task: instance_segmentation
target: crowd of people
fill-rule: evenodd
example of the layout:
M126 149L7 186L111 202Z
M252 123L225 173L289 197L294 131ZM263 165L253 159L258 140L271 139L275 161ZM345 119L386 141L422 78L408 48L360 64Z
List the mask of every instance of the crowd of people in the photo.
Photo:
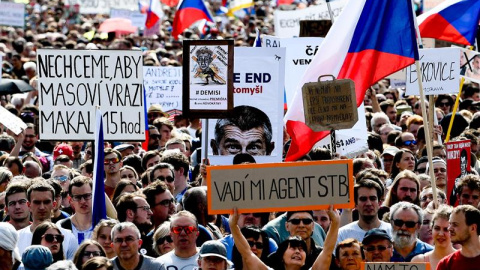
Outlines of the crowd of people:
M433 168L429 168L425 137L427 118L422 114L420 98L405 95L404 89L394 88L386 78L367 91L365 103L369 151L353 159L354 185L354 209L336 209L266 213L240 213L234 208L231 215L209 215L207 210L206 161L201 160L201 119L168 114L158 105L152 105L147 112L149 134L147 142L104 142L105 202L108 218L93 225L93 161L95 146L90 142L68 141L51 142L39 140L39 114L37 90L26 94L0 95L0 104L25 122L28 127L18 135L4 127L0 139L0 269L96 269L316 269L361 269L362 262L428 262L431 269L478 269L480 261L480 184L479 169L480 88L477 84L466 82L461 93L458 112L452 113L456 95L433 96L435 108L426 111L435 115L439 123L433 133L443 139L433 141ZM235 39L235 46L251 46L255 38L255 27L263 34L274 34L273 17L274 3L258 1L243 18L230 18L221 12L221 1L207 1L215 20L204 33L193 27L185 31L178 42L171 35L175 8L164 7L165 16L156 35L147 37L135 34L120 37L112 33L105 35L95 32L107 15L85 15L59 1L32 0L26 7L26 29L3 26L0 38L0 53L3 57L2 78L22 79L36 87L36 50L43 48L68 49L106 49L143 50L144 66L182 66L182 38ZM451 192L447 192L447 156L444 142L452 116L454 120L450 133L451 140L471 140L471 156L461 156L470 160L470 167L463 166ZM220 137L215 139L218 154L235 155L234 164L254 162L250 155L268 155L274 146L268 138L261 138L262 143L252 152L242 145L228 148ZM324 148L313 148L301 161L341 159ZM297 1L283 8L302 8L315 2ZM235 128L243 132L236 121L222 121L222 128ZM284 133L284 155L288 150L288 134ZM271 133L272 126L266 125L261 136ZM434 179L430 179L430 170L434 171ZM432 184L437 188L435 197Z

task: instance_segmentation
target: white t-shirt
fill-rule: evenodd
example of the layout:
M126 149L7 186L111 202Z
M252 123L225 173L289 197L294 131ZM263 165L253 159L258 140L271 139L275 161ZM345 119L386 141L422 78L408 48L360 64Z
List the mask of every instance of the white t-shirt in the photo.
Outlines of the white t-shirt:
M69 260L73 260L75 252L78 248L78 244L76 238L71 231L63 228L59 227L60 231L64 235L63 248L65 258ZM30 229L31 225L18 231L19 236L17 244L18 249L20 254L24 254L23 253L27 247L31 246L32 239L33 237L33 233Z
M350 223L344 226L339 229L338 238L336 244L337 244L346 239L351 238L357 239L361 243L367 231L364 230L358 226L358 221ZM378 228L386 231L391 238L392 236L392 228L390 223L387 223L383 221L380 221L380 225Z
M181 258L175 255L174 250L171 251L157 258L156 261L160 262L164 264L166 270L192 270L198 267L198 252L194 255L188 258Z

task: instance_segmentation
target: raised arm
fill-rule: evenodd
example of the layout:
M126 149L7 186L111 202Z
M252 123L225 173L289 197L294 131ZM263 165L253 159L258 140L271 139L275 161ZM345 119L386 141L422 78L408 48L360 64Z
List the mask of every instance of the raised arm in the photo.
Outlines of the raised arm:
M268 268L251 250L249 245L247 241L241 232L239 227L237 223L239 218L238 213L236 208L233 209L233 214L230 215L229 220L230 229L234 240L234 242L245 263L244 268L247 269L263 270L267 270Z
M312 266L311 270L317 270L328 269L331 263L332 256L338 236L338 233L340 221L340 217L337 211L333 209L333 205L330 206L328 210L328 215L331 220L331 224L327 234L324 242L324 246L322 251L317 258Z

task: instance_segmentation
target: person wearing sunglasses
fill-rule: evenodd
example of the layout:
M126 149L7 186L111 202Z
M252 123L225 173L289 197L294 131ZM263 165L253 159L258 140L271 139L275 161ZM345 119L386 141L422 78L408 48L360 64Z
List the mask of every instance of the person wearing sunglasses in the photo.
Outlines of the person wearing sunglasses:
M120 169L123 165L122 156L120 152L111 148L106 148L104 151L104 163L105 177L106 175L105 182L105 192L111 200L113 198L113 194L116 186L121 179Z
M171 222L167 221L161 224L156 230L153 236L154 243L153 244L153 250L159 255L157 256L161 256L175 249L175 245L172 238L170 234L170 223Z
M196 245L196 241L199 235L198 225L196 217L190 212L183 210L172 216L170 226L170 235L175 246L174 250L157 258L156 261L164 264L166 269L192 269L198 266L198 249Z
M174 170L173 166L167 163L162 162L157 164L156 164L150 172L150 178L152 182L158 180L164 182L167 186L171 194L174 194L175 189L174 176Z
M407 149L411 151L412 153L416 153L418 149L417 142L417 141L414 135L410 132L402 132L395 140L395 146L399 148L400 149Z
M103 248L97 241L88 239L89 240L86 240L80 245L75 254L73 261L78 270L83 270L82 265L91 258L96 257L106 257L106 254Z
M393 255L391 259L392 262L410 262L412 258L420 254L423 254L433 250L433 247L417 238L418 233L423 220L423 212L419 206L409 202L401 201L390 207L390 213L389 217L393 231L394 248Z
M169 220L172 215L176 213L176 203L165 182L159 181L155 181L154 183L144 188L142 191L145 196L148 203L152 208L152 213L153 213L151 218L154 228L155 229L159 228L163 223Z
M383 229L376 228L368 231L365 235L362 241L362 246L364 253L366 262L389 262L393 254L393 242L391 236Z
M41 245L46 247L50 249L51 253L52 253L54 262L60 261L65 259L63 249L63 244L64 236L58 227L54 224L48 221L41 224L36 227L32 237L31 245Z

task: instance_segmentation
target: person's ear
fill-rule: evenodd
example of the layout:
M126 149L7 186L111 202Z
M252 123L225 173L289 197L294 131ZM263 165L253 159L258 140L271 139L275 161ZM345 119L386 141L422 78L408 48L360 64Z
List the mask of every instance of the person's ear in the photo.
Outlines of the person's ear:
M212 149L213 155L219 155L218 147L216 141L213 139L210 140L210 145Z
M133 210L131 209L127 209L126 212L126 217L129 219L133 220L135 216L135 214Z

